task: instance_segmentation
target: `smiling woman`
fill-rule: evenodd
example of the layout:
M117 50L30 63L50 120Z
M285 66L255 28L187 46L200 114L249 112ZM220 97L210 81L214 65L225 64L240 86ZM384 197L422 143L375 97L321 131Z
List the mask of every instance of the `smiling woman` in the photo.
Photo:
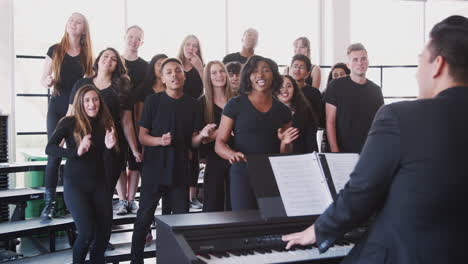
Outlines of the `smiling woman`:
M297 130L291 128L291 113L287 106L272 97L272 93L280 88L282 81L276 63L269 59L254 55L247 62L242 69L240 88L242 94L231 99L224 108L216 140L215 149L217 154L231 163L230 174L230 186L232 210L257 209L257 203L251 186L246 164L246 154L265 154L286 153L291 151L291 143L297 136ZM235 140L232 149L228 144L232 134L235 134Z

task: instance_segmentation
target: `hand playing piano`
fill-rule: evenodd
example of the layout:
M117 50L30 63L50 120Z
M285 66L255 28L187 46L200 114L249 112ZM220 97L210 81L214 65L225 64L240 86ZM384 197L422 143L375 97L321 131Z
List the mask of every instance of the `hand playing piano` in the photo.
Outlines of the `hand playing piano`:
M303 231L286 235L285 234L282 238L283 241L287 242L286 249L290 249L293 245L299 244L300 245L305 245L314 244L316 241L315 231L314 224Z

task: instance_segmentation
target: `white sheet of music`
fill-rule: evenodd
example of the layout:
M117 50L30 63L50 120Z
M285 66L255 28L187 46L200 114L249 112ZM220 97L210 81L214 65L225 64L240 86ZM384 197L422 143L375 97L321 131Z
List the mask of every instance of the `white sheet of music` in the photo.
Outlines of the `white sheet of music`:
M286 212L287 216L316 215L322 214L324 211L333 201L325 178L322 173L316 154L310 154L286 156L269 157L269 159L279 190Z
M331 176L333 180L334 186L337 193L344 188L345 184L349 181L351 172L353 171L356 164L359 159L359 154L355 153L326 153L325 155L330 171Z

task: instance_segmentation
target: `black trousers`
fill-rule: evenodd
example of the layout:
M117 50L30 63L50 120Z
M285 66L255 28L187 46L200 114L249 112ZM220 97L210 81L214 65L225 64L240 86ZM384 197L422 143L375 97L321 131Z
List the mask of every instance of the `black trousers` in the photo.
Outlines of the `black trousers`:
M131 263L143 263L143 258L145 239L149 229L154 219L154 214L159 201L163 195L168 195L170 202L170 206L172 214L188 213L189 209L189 186L171 186L155 184L149 184L145 182L142 182L141 186L139 208L135 222L132 239L131 256Z
M65 201L70 210L78 232L77 238L74 243L73 248L73 263L84 263L89 250L91 263L105 263L104 258L104 254L110 238L113 215L112 207L111 190L103 185L92 192L83 191L69 184L64 184L64 195ZM90 244L93 247L90 249Z
M231 203L232 211L236 211L254 209L258 209L257 201L252 187L250 181L250 177L249 173L247 169L247 164L243 162L239 162L231 165L230 172L230 181Z
M65 117L68 107L68 96L55 96L57 97L52 97L49 103L47 115L47 134L49 139L55 130L56 127L61 118ZM45 171L45 188L56 188L57 186L59 174L59 168L62 158L60 157L48 156L47 164Z
M203 186L204 194L203 211L208 212L214 212L219 211L230 210L230 190L229 175L230 165L229 161L223 159L217 155L213 154L206 157L206 163Z

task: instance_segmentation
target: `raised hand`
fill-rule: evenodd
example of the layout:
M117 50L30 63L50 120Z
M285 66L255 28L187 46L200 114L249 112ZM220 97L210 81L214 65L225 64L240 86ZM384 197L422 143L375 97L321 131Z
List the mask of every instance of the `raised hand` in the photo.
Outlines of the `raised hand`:
M284 144L289 144L293 142L294 140L298 138L299 134L299 129L292 127L291 127L284 130L281 128L278 129L278 137L280 141Z
M207 124L202 130L200 133L200 134L203 138L207 138L210 137L215 133L216 129L216 124Z
M286 242L288 242L286 246L286 249L290 249L292 246L297 244L301 245L305 245L314 244L316 241L316 237L315 233L314 224L301 232L291 234L282 236L282 240Z
M229 159L229 161L231 164L244 161L245 163L246 161L246 159L244 154L240 152L233 152L233 153Z
M167 146L170 145L172 141L172 137L170 132L167 133L162 135L161 138L161 144L159 145L163 146Z
M91 135L89 134L84 136L78 148L77 152L78 156L82 156L84 153L88 152L90 147L91 147L92 142L91 141Z
M203 69L203 65L201 60L199 56L198 55L194 53L192 57L190 58L190 62L194 68L195 67L197 69Z
M111 129L106 131L105 140L105 145L107 149L111 149L115 146L117 141L113 127L111 127Z

